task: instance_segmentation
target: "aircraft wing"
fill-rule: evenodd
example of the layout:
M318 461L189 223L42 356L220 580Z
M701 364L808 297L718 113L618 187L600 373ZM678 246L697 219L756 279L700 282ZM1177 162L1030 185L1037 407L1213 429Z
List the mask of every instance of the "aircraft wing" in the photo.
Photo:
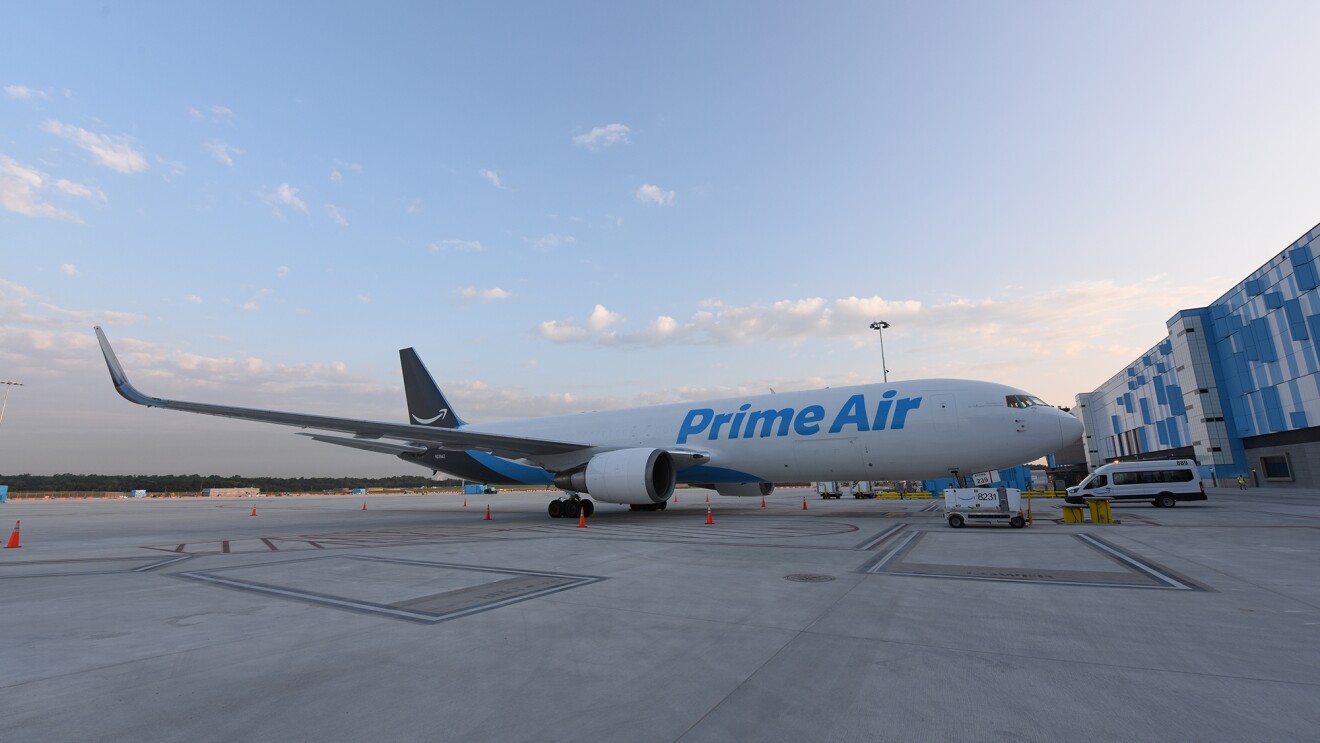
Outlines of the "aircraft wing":
M98 326L95 330L116 391L130 402L141 405L201 414L264 422L303 428L352 434L354 443L383 438L454 451L477 450L508 458L524 458L536 461L544 458L573 459L572 454L581 453L583 462L600 448L588 444L472 431L462 428L452 429L227 406L150 397L137 390L128 380L102 329ZM345 440L327 441L327 437L316 437L322 441L342 444ZM385 445L374 450L389 451L395 447Z

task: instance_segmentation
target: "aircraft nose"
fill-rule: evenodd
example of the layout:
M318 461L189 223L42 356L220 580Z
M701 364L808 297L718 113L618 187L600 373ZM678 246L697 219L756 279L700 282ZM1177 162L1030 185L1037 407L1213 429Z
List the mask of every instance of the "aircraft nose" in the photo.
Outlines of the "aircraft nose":
M1058 411L1060 434L1060 449L1073 445L1082 438L1084 431L1084 427L1081 421L1076 417L1069 413Z

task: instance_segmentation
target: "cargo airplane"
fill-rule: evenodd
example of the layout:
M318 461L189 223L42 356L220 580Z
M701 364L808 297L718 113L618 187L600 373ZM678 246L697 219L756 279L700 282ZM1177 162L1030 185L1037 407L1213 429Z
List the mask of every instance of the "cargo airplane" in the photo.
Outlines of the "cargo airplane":
M550 485L566 493L548 505L550 517L589 515L595 510L592 500L628 505L634 510L664 510L679 482L712 488L724 496L769 496L775 483L832 480L922 479L966 475L1028 462L1077 442L1083 433L1080 420L1018 389L991 382L944 379L912 380L468 425L457 416L411 347L400 351L410 422L405 424L256 409L155 398L141 393L131 384L100 327L95 330L116 391L129 401L144 406L285 425L317 431L306 435L321 442L394 455L405 461L477 483Z

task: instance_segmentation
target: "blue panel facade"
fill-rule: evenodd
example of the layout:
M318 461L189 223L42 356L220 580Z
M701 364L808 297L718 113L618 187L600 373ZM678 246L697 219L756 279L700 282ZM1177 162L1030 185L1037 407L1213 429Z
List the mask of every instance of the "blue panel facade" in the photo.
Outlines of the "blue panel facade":
M1170 320L1167 335L1091 393L1089 418L1104 430L1087 432L1091 464L1120 457L1157 457L1164 451L1193 449L1203 467L1213 460L1219 477L1250 471L1242 440L1246 438L1310 429L1310 420L1320 425L1320 265L1320 228L1319 224L1206 307L1181 311ZM1309 440L1310 434L1276 439L1282 441ZM1316 431L1315 446L1320 447L1320 431Z

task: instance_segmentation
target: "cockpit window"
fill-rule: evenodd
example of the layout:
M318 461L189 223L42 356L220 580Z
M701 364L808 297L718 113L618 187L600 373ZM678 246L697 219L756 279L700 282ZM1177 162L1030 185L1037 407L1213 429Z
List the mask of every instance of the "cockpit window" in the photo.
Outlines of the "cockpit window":
M1005 398L1009 408L1026 408L1036 406L1046 406L1048 405L1037 397L1026 395L1009 395Z

